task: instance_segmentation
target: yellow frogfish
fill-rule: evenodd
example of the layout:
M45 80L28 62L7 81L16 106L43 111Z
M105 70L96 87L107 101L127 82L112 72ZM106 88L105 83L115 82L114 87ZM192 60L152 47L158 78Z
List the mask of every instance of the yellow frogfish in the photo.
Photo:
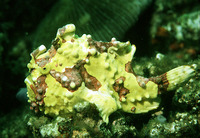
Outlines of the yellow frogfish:
M160 95L163 92L172 90L195 75L195 70L193 66L184 65L171 70L159 76L150 78L146 78L136 75L133 70L131 64L133 56L136 50L135 45L131 45L130 42L122 42L118 41L113 37L110 42L94 41L90 35L83 35L79 38L75 33L75 25L69 24L59 29L58 29L56 37L52 42L51 48L46 52L46 46L42 45L31 53L32 60L27 65L30 73L25 80L27 87L27 94L29 98L30 108L36 112L40 111L51 116L66 116L71 114L75 111L74 107L85 103L94 104L99 112L99 114L107 124L109 121L108 116L119 109L125 112L137 114L141 113L145 113L153 109L157 109L161 100Z

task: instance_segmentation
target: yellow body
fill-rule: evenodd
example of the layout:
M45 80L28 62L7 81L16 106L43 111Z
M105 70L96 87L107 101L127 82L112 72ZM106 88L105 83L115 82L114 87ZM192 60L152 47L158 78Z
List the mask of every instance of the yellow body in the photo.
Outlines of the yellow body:
M56 51L55 55L51 57L50 52L43 53L44 48L40 46L39 51L37 56L31 55L32 59L28 65L28 69L32 70L29 76L25 80L26 85L27 83L29 102L37 102L35 93L31 87L37 84L37 78L43 75L46 77L45 82L47 86L45 92L43 100L44 104L43 106L39 106L39 110L44 111L44 113L53 116L59 115L62 116L68 115L74 112L74 106L85 101L90 103L95 104L100 114L104 121L108 123L108 119L109 115L119 109L121 109L126 112L133 113L142 113L147 112L158 107L160 102L160 99L158 95L158 85L152 81L148 81L145 86L146 87L141 87L138 83L136 77L133 73L130 73L125 70L125 65L131 61L136 49L134 45L132 45L128 42L124 43L114 40L113 41L113 46L108 48L107 52L100 52L96 49L88 44L88 39L91 37L88 35L84 35L81 37L75 37L75 26L72 24L70 24L65 26L61 33L58 31L56 39L60 41L58 43L60 46ZM86 62L84 66L87 72L94 77L101 83L101 87L97 90L91 90L86 87L84 82L82 82L80 87L77 90L72 92L67 89L60 84L49 72L53 70L59 72L63 72L67 68L71 68L81 60L85 60ZM125 88L130 91L125 96L120 98L119 94L114 90L113 86L116 79L121 77L125 77L126 78L123 84ZM44 65L46 66L41 66L37 63L36 59L48 58L50 56L50 60ZM70 87L75 87L75 83L70 83ZM91 55L88 57L89 53Z

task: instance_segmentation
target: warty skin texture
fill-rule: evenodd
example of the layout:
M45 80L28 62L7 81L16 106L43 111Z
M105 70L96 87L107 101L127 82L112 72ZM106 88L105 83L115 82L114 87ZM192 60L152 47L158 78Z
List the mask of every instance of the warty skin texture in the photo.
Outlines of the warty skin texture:
M42 45L30 54L32 58L28 66L30 74L25 80L27 87L29 100L27 101L31 103L31 109L35 110L35 112L41 111L50 116L64 116L71 115L74 111L74 107L81 103L87 102L95 105L100 115L107 124L109 121L108 116L120 108L125 112L137 114L141 113L145 113L158 107L161 100L159 96L162 92L175 89L180 84L186 81L195 75L195 71L193 66L181 66L157 77L150 78L146 78L136 75L132 69L131 64L132 58L135 52L136 47L128 42L123 43L118 41L114 38L109 42L94 41L89 34L79 37L75 35L75 27L72 23L58 29L57 35L50 49L46 52L46 47Z

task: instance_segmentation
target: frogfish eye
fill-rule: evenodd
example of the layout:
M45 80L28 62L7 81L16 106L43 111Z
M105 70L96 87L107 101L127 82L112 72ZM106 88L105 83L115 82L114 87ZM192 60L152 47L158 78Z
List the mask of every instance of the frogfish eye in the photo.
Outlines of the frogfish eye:
M44 67L40 67L39 69L40 73L45 75L49 73L50 69L50 65L48 64L47 63Z

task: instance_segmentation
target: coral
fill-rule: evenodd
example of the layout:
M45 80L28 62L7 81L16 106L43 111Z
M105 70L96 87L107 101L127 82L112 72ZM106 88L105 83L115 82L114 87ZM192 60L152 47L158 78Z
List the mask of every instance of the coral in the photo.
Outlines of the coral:
M200 74L197 74L197 75L196 79L192 79L185 85L178 88L175 92L175 94L173 98L173 102L174 106L175 106L179 109L183 110L187 110L189 109L194 113L198 113L196 112L200 111L200 81L199 83ZM199 64L198 62L197 64Z
M60 117L54 118L56 119L50 122L47 120L51 120L49 118L42 116L41 117L37 118L39 117L33 117L29 118L28 125L32 130L34 137L40 137L38 136L47 137L56 137L60 135L60 132L58 131L59 126L58 124L63 121L67 119Z
M136 128L133 126L128 126L125 119L124 118L120 118L118 119L113 121L111 127L112 133L113 135L118 137L122 137L126 135L136 136L137 134Z
M143 138L146 134L146 136L155 137L176 137L185 136L183 137L193 136L197 134L198 130L197 115L193 114L186 113L181 113L177 112L175 116L173 122L166 123L164 122L159 122L157 118L154 119L149 121L148 125L141 132L141 136L143 136Z
M87 136L88 137L92 137L96 136L101 137L111 136L111 133L108 128L105 127L105 122L96 114L97 110L96 110L95 106L91 106L87 104L86 106L82 106L80 111L75 110L74 115L72 116L67 117L63 118L64 117L58 117L52 118L43 116L39 117L34 117L33 115L30 119L29 117L28 125L29 127L32 131L34 135L34 137L41 137L39 136L46 137L83 137Z
M199 9L198 0L191 1L187 0L180 0L176 1L170 0L170 4L169 2L164 2L161 0L156 0L155 4L156 8L152 20L153 27L151 31L153 37L157 34L158 36L162 36L164 37L169 35L168 32L172 34L175 39L180 40L187 39L198 40L198 36L199 32L198 27L199 29L199 15L198 13ZM159 32L163 32L164 33L159 33Z
M199 11L200 7L199 2L198 0L189 1L191 0L179 0L175 1L171 0L167 1L157 0L155 2L155 9L151 23L152 23L151 29L150 32L151 34L153 47L160 52L165 52L169 49L176 52L179 51L183 51L176 57L184 57L184 59L190 59L190 56L195 57L199 52L200 51L199 46L199 37L200 33L199 24L200 20L199 15Z
M195 11L188 14L185 14L179 17L176 21L170 22L163 27L166 28L167 31L172 32L174 37L178 40L180 41L182 40L186 40L190 39L194 40L198 40L199 38L200 31L198 30L199 26L200 19L199 16L199 11Z
M108 116L120 108L125 112L136 114L145 113L158 107L161 101L160 94L163 92L176 89L181 83L186 81L195 75L195 65L189 66L187 65L178 67L163 74L156 77L146 78L136 75L132 69L131 63L136 47L128 42L123 43L112 38L111 42L102 42L93 40L90 35L84 35L81 37L75 36L75 27L72 23L58 29L57 35L50 49L46 52L46 47L42 45L31 53L32 58L28 66L30 74L25 80L27 86L29 101L31 104L31 108L36 112L41 111L48 115L65 117L73 114L76 107L79 111L83 107L87 105L87 103L95 105L100 115L107 124L109 121Z

